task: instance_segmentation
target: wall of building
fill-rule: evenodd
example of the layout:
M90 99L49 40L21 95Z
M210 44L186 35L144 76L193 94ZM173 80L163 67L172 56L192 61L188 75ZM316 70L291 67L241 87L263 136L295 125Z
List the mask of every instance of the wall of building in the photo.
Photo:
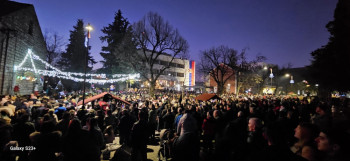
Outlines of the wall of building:
M233 74L233 76L228 79L225 83L224 86L226 94L227 93L231 93L236 94L236 75L234 73L236 73L232 70L231 70L224 76L224 80L228 78L228 76L232 75ZM214 78L209 75L207 78L208 83L205 84L210 86L209 87L207 91L210 92L216 93L217 91L218 86Z
M158 84L162 84L162 87L158 85L157 88L172 88L180 86L190 86L190 82L189 79L191 74L194 78L195 76L195 70L191 70L190 67L190 60L186 59L175 58L172 62L173 64L167 69L163 72L158 79ZM153 69L155 70L159 70L163 68L163 66L171 61L172 57L171 55L163 54L158 56L158 62L154 64ZM193 82L191 86L195 85ZM195 65L194 60L193 63ZM192 79L195 80L195 79L196 78ZM166 84L165 86L163 85Z
M4 41L0 41L3 49L1 53L0 74L0 88L2 88L2 94L13 94L13 90L14 86L19 85L20 89L20 94L24 95L32 93L36 84L40 85L39 86L39 91L41 87L40 84L40 76L30 72L14 71L14 66L20 64L24 58L28 51L28 49L32 49L33 53L34 53L44 59L47 53L46 46L38 20L33 6L27 7L2 17L1 18L1 23L0 28L5 29L11 29L10 36L8 42L7 56L5 58L6 46L6 34L0 33ZM27 80L23 80L17 79L17 76L27 76L33 75L38 79L35 81ZM29 58L23 66L24 67L31 67L31 63ZM36 69L43 69L45 68L43 64L36 64ZM2 81L4 82L2 87ZM5 71L3 75L4 69Z

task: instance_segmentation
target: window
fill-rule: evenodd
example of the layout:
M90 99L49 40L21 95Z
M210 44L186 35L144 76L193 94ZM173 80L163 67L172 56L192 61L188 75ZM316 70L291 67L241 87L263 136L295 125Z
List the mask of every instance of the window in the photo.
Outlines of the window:
M175 63L170 63L170 66L173 67L177 67L177 64Z
M176 72L172 72L168 71L168 75L171 76L176 76L177 73Z
M160 61L160 64L166 66L168 65L168 62L164 61Z
M184 73L177 73L177 77L184 77Z
M184 68L184 65L180 64L177 64L177 67L180 68Z

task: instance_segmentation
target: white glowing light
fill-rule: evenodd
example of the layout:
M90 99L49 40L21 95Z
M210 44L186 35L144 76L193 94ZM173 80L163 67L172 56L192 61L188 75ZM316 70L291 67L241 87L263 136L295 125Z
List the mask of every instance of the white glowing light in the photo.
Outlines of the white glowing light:
M33 73L51 77L55 77L59 78L72 80L76 82L84 82L84 78L77 78L77 76L83 77L85 75L84 73L64 72L56 68L40 58L40 57L34 54L31 49L28 49L28 53L26 55L24 59L19 65L14 67L15 70L28 71L35 72ZM88 74L90 73L86 74L86 77L92 77L103 78L103 80L101 79L87 79L86 82L99 84L112 83L129 80L130 79L138 79L140 76L140 74L116 74L112 75L113 79L108 79L104 73L100 74ZM37 60L44 64L48 67L52 69L53 70L46 70L36 69L35 65L34 60ZM32 68L22 67L28 58L29 57L31 62Z

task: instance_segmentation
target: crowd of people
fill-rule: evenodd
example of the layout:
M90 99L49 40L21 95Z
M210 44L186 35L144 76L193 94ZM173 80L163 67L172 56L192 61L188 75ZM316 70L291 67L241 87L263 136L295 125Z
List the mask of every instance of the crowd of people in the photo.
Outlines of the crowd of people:
M195 99L196 94L166 93L158 93L153 97L145 97L145 93L123 93L118 96L129 102L130 104L116 100L109 100L103 97L88 103L84 106L76 104L83 98L79 95L69 95L57 98L44 95L16 96L1 96L0 111L0 161L56 161L61 160L66 161L89 160L94 161L103 160L122 160L122 155L117 152L111 157L109 151L106 151L106 144L114 142L115 137L119 137L119 143L123 147L130 147L131 151L129 159L135 161L147 161L147 144L151 142L157 142L156 131L167 131L167 137L160 137L167 140L169 155L174 161L239 160L237 161L274 160L343 161L349 160L350 136L349 125L350 100L345 98L326 100L321 100L316 97L300 97L261 95L240 96L234 95L221 95L220 99L201 101Z

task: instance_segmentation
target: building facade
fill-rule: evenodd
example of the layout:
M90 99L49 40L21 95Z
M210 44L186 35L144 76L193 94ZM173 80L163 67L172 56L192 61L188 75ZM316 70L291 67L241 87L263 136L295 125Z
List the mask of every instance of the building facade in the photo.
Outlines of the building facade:
M225 83L224 86L224 93L236 94L237 92L237 77L235 72L232 68L228 67L227 66L227 70L225 74L222 78L223 78L223 80L228 79ZM217 93L218 89L218 85L214 78L209 74L208 74L206 78L206 82L205 84L207 88L206 91L210 93ZM213 69L212 72L216 72L216 69ZM220 80L221 82L222 80L220 79L221 77L220 75L218 76ZM219 65L223 65L225 64L221 64ZM218 72L219 74L220 74L220 72Z
M43 59L45 59L47 51L44 39L36 14L35 10L33 5L9 1L4 1L0 3L0 73L0 94L13 94L15 88L20 87L18 93L22 95L30 94L35 90L41 90L42 86L40 80L40 76L32 72L16 71L14 67L22 62L28 52L29 48L37 55ZM26 61L22 66L31 66L31 61ZM43 64L41 65L38 64L35 68L40 69L46 68Z
M153 73L160 74L160 75L156 83L156 89L168 89L181 90L181 88L186 87L190 88L191 86L195 86L195 61L191 61L187 59L175 58L172 61L172 55L164 54L162 54L158 56L157 60L153 66ZM165 66L167 66L167 65L171 66L163 72L161 74L161 69ZM149 85L148 82L144 82L142 86L146 87ZM151 76L149 73L149 77Z

